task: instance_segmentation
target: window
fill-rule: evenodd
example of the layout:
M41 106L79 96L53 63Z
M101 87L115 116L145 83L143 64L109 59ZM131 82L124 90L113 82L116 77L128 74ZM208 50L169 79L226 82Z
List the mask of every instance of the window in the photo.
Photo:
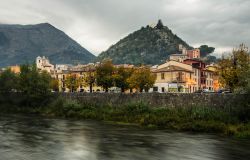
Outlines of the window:
M161 73L161 78L162 80L165 79L165 73Z
M166 92L165 91L165 88L163 86L162 88L162 93Z
M153 92L158 92L158 87L153 87Z

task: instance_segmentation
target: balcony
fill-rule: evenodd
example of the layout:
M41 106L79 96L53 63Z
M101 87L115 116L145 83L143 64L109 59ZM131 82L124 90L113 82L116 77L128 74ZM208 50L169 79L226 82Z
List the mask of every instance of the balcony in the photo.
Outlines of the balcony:
M179 78L181 77L175 77L177 78L172 78L171 81L171 83L186 83L187 81L187 79L183 77Z

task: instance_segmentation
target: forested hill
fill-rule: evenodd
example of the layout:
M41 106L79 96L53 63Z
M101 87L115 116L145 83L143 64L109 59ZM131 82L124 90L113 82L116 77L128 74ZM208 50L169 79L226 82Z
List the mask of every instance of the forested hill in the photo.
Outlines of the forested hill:
M162 23L160 19L158 23L155 27L149 26L143 27L139 30L134 32L110 47L107 51L103 52L98 56L98 60L108 59L112 59L115 64L125 63L138 65L141 64L149 64L153 65L155 64L159 64L163 62L168 58L170 54L178 53L179 51L178 47L180 43L188 49L192 48L184 41L175 34L166 26L165 27Z

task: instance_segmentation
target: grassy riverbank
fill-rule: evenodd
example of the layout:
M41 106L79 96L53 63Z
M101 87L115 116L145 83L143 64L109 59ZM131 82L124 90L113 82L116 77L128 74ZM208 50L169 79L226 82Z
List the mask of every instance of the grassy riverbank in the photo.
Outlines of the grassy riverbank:
M218 108L206 106L178 107L153 107L143 103L133 103L124 105L114 106L105 105L103 106L97 106L90 104L86 104L80 103L74 100L66 100L62 98L58 98L45 107L38 107L34 108L22 107L6 106L1 110L6 112L33 113L49 116L66 118L89 119L104 121L110 121L116 123L136 124L147 128L170 129L181 131L188 131L208 133L215 133L242 138L250 138L250 111L249 107L236 108L232 107Z

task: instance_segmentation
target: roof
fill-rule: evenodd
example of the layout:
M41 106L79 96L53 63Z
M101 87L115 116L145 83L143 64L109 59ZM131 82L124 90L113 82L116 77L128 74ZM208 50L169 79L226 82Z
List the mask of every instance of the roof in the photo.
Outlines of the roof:
M186 56L188 55L182 54L172 54L169 56Z
M198 59L193 59L195 58L191 59L187 59L183 61L185 62L189 62L187 61L191 62L202 63L204 63L204 62Z
M166 67L159 69L154 70L153 72L157 73L158 72L171 72L180 71L193 73L194 72L187 69L177 66L169 66L167 67Z

